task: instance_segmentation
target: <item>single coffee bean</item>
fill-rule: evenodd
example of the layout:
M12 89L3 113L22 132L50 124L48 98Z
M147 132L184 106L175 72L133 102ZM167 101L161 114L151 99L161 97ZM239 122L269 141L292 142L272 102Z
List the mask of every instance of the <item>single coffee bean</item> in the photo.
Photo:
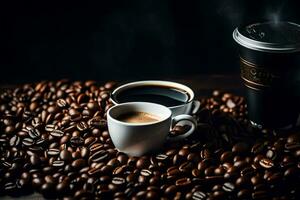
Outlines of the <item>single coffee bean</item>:
M63 164L65 164L63 160L55 160L57 161L53 161L52 166L57 167L61 167L65 165Z
M99 150L101 151L98 151L92 154L89 159L93 161L94 162L101 162L108 158L109 156L108 152L104 150Z
M250 178L246 176L242 176L237 179L236 180L235 184L239 187L241 187L248 186L250 182Z
M15 135L12 137L11 138L9 142L10 146L18 146L20 143L20 137L19 137L16 135Z
M32 146L34 144L34 140L31 138L25 138L22 140L22 144L25 146Z
M290 167L284 171L284 176L287 177L293 177L298 174L299 174L299 166L298 168L296 167Z
M51 132L55 130L55 125L53 124L48 124L45 126L45 130L49 132Z
M268 199L269 195L268 195L267 191L256 191L252 193L252 199Z
M39 137L40 137L41 134L39 130L34 128L35 129L30 129L28 132L29 136L33 139L35 139Z
M213 155L212 154L208 149L203 149L202 151L201 149L200 155L202 159L209 158Z
M241 142L236 144L232 147L232 152L238 155L239 155L243 154L247 152L249 147L248 144Z
M60 153L59 149L51 148L47 150L47 155L52 156L56 156L60 154Z
M251 191L247 189L243 189L241 190L237 193L237 197L240 199L250 199L251 195Z
M40 157L35 154L34 153L31 157L30 155L30 161L32 165L36 166L40 164L41 162Z
M87 123L84 121L80 121L82 122L77 123L77 129L80 131L84 131L88 129L89 128Z
M251 179L251 182L254 186L259 184L263 182L262 177L258 175L255 175L257 176L253 176Z
M176 191L177 193L177 187L175 185L171 185L165 189L165 193L167 196L172 197L174 194L175 196Z
M282 174L280 172L276 172L278 173L275 173L268 177L267 180L269 183L275 183L279 182L282 178Z
M224 175L226 173L226 169L225 171L224 167L220 166L214 170L214 174L217 175Z
M136 167L139 169L147 168L150 164L150 161L148 159L141 157L143 158L138 159L136 163Z
M255 170L251 167L247 167L243 169L240 171L241 176L252 176L255 172Z
M62 150L59 154L60 158L65 161L70 161L72 158L71 152L70 152L66 149Z
M179 166L179 170L184 173L187 173L191 171L193 167L193 164L190 162L185 162Z
M231 162L233 158L232 152L228 151L225 152L221 155L220 160L222 163L229 162Z
M76 168L74 169L79 169L84 167L86 165L86 161L83 159L77 159L73 161L71 165L72 165L72 167Z
M62 137L64 134L64 132L60 130L54 129L51 133L50 131L50 135L54 137Z
M151 171L146 169L142 169L140 173L142 176L146 176L147 177L152 175L152 172Z
M90 153L88 148L84 147L82 147L80 153L81 153L81 157L83 158L87 158L89 156L89 152Z
M246 161L242 160L238 161L237 160L234 164L234 166L238 168L239 169L246 167L248 164Z
M271 160L267 158L262 158L259 162L260 166L261 166L268 169L268 168L272 168L274 166L274 162Z
M71 145L75 147L82 146L84 143L84 139L82 137L78 136L75 136L71 137L70 141Z
M58 99L56 102L57 106L61 108L65 108L67 106L67 102L63 99Z
M227 182L223 184L222 189L226 192L231 192L235 189L235 185L234 184L230 182Z
M168 156L164 154L158 154L155 158L159 161L163 161L169 158L168 157Z
M181 187L185 187L190 185L191 184L191 180L190 179L185 177L186 178L181 178L179 179L175 182L176 186Z
M192 198L194 200L202 200L206 199L207 196L204 192L200 191L195 191L194 193L193 191Z
M255 155L260 153L263 152L263 151L265 148L267 144L265 143L258 142L260 143L256 143L255 146L254 144L251 150L252 153L255 154Z
M125 184L126 180L124 178L120 177L115 177L112 179L112 183L116 185L121 185Z

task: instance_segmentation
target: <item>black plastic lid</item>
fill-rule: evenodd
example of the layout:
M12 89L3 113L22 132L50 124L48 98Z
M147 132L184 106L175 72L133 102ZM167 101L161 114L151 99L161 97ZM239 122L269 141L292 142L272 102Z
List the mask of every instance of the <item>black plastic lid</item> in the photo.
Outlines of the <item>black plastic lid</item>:
M236 28L233 33L233 37L237 43L247 48L260 51L267 52L293 52L300 51L300 25L290 22L266 22L264 23L258 23L250 25L244 27Z

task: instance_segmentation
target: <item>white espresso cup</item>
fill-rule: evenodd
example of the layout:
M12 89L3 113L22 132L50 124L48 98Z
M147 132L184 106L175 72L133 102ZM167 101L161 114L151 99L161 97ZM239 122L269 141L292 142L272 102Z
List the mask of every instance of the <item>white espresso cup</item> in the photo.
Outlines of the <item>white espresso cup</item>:
M159 104L143 102L130 102L128 103L124 103L114 106L108 110L107 115L108 129L113 143L118 150L132 156L140 156L148 152L154 151L159 149L166 141L171 140L176 140L184 138L188 136L193 133L196 128L196 120L192 116L184 114L176 116L172 119L172 111L165 106ZM130 122L125 122L118 119L121 115L134 112L141 112L149 114L157 117L158 119L153 122L136 123ZM175 125L182 121L190 121L191 127L187 132L177 136L169 136L170 131Z
M149 80L145 81L140 81L128 83L120 86L113 91L111 95L111 100L115 106L121 103L126 103L124 102L119 102L118 97L118 95L127 90L134 89L134 88L151 86L158 87L170 88L170 89L182 91L187 94L188 98L187 99L184 103L178 105L172 106L167 106L172 112L172 117L182 114L189 114L193 115L194 114L199 110L200 106L200 102L197 100L195 100L195 96L193 90L185 85L179 83L167 81L151 80ZM145 101L148 102L162 104L162 102L154 102L150 100L151 101ZM142 101L144 100L137 99L135 101Z

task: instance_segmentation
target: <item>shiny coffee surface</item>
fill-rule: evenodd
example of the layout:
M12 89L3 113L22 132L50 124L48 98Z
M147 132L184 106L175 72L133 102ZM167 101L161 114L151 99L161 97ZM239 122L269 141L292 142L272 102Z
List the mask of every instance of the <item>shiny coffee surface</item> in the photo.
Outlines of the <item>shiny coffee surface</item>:
M146 112L127 112L129 113L124 113L117 117L118 120L123 122L132 123L147 123L156 122L160 120L161 119L157 116Z

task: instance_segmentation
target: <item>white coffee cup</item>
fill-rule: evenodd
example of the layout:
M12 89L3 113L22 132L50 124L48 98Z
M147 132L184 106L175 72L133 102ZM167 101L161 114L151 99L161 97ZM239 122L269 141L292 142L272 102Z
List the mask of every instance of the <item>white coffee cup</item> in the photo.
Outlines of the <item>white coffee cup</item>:
M124 103L120 104L114 106L108 110L107 115L108 129L113 143L118 150L124 152L129 155L134 156L140 156L146 153L159 149L163 144L167 140L176 140L184 138L188 136L193 133L196 128L196 120L192 116L184 114L176 116L172 120L172 111L168 108L162 105L153 103L141 102L132 102L128 103ZM129 113L130 112L144 112L158 117L160 119L154 122L140 123L136 123L126 122L118 120L118 117L123 114ZM171 128L181 121L190 121L191 127L186 133L176 136L172 137L168 137Z
M114 105L118 105L120 103L125 103L123 102L118 102L116 97L119 94L123 91L137 87L146 86L168 87L184 91L188 94L189 98L184 104L169 107L169 108L172 112L172 117L182 114L194 114L199 110L200 106L200 102L197 100L195 100L195 96L193 90L188 87L185 85L179 83L167 81L149 80L145 81L140 81L128 83L120 86L113 91L111 95L111 101L112 101Z

